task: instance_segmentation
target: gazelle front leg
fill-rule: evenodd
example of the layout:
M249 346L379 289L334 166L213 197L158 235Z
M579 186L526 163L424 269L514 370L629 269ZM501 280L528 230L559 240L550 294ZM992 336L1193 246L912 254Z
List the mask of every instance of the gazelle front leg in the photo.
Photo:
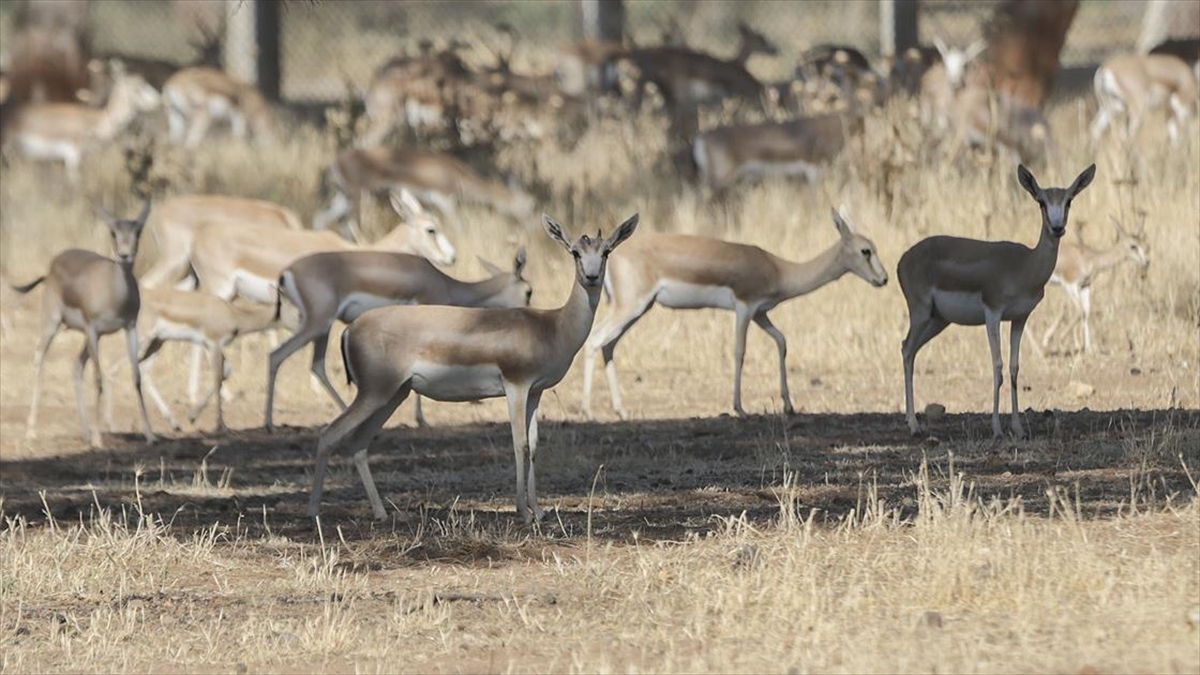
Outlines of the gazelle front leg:
M784 402L784 410L786 414L791 415L795 414L787 380L786 358L787 350L786 340L782 332L770 321L765 312L755 316L754 320L777 344L779 355L780 379L781 395Z
M999 398L1003 380L1002 372L1003 368L1000 340L1000 326L1002 314L989 309L985 309L985 321L993 365L993 378L994 388L992 425L994 438L999 438L1003 436L999 418Z
M140 358L140 364L147 368L144 374L143 381L144 387L151 400L167 420L172 430L179 431L180 425L172 413L168 405L162 397L153 380L153 363L159 350L164 342L152 337L144 353Z
M742 405L741 392L742 374L747 333L752 314L749 308L745 304L738 302L735 307L735 376L733 405L736 413L740 416L747 416Z
M61 324L57 316L45 322L42 336L35 355L35 380L27 422L26 439L32 440L37 438L37 420L44 369L45 356L58 332Z
M1082 288L1078 297L1082 320L1084 345L1084 352L1089 354L1092 350L1090 332L1090 306L1091 286Z
M1010 382L1012 405L1011 427L1014 434L1019 438L1026 438L1026 433L1021 422L1018 400L1018 392L1019 388L1018 381L1020 346L1025 326L1026 318L1016 319L1011 322L1010 343Z
M83 346L77 359L74 375L74 382L78 409L80 416L84 439L97 448L102 446L101 437L99 431L90 425L86 402L86 396L83 389L84 371L92 351L92 342L90 334L87 340Z
M529 389L520 385L505 383L505 391L509 409L510 421L516 466L516 512L528 523L532 521L532 515L529 510L526 480L526 458L529 445L528 434L528 413Z
M153 443L157 440L152 431L143 395L138 354L138 337L135 325L130 325L125 330L128 358L130 362L133 384L137 398L143 425L143 434L147 443ZM98 372L100 364L97 358L95 365Z
M541 392L530 392L526 408L526 414L528 437L528 462L529 460L527 483L527 503L532 512L533 521L540 521L543 516L543 512L538 505L536 490L536 460L538 440L538 409L540 405Z

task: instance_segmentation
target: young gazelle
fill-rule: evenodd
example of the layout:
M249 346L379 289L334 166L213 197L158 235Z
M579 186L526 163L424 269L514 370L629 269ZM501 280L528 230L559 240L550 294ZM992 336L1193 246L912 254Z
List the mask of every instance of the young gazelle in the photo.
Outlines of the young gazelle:
M220 69L198 66L181 69L171 76L163 87L162 95L166 110L171 140L194 149L203 141L213 121L220 119L229 120L233 136L239 139L245 138L248 129L257 137L273 137L275 124L272 113L265 99L255 86L236 80Z
M1199 91L1196 73L1181 58L1168 54L1123 54L1109 58L1097 70L1094 77L1094 88L1099 107L1091 127L1092 142L1099 142L1106 132L1114 117L1123 113L1128 117L1124 133L1126 142L1131 142L1138 132L1147 112L1165 106L1169 113L1167 129L1171 145L1177 145L1180 129L1196 111Z
M212 389L189 413L189 422L194 423L209 402L215 397L217 430L226 430L222 407L222 385L227 376L224 350L236 337L269 329L278 322L280 305L244 309L206 293L168 289L142 289L142 305L138 323L141 334L147 345L140 359L146 369L143 375L147 393L174 430L181 428L154 385L152 377L152 365L158 351L168 341L190 342L207 350L211 359L214 381Z
M1019 183L1039 204L1042 218L1041 233L1037 246L1031 249L1015 242L992 242L947 236L928 237L910 248L900 259L897 271L910 316L910 327L902 345L905 376L906 417L910 430L915 436L921 431L914 412L913 379L915 357L922 346L939 334L949 325L986 325L994 368L993 433L995 437L1003 436L999 413L999 399L1003 366L1000 341L1000 323L1011 322L1010 351L1010 370L1012 397L1011 429L1018 437L1025 434L1019 415L1017 382L1020 344L1027 318L1043 298L1045 286L1055 270L1059 253L1059 240L1065 234L1071 200L1092 182L1095 172L1095 164L1084 170L1068 188L1041 188L1032 174L1021 164L1017 171Z
M619 339L656 303L675 309L724 308L735 311L735 361L733 406L738 415L745 415L741 399L741 382L747 332L752 320L776 342L779 351L781 392L786 413L794 413L787 383L785 338L768 317L768 312L780 303L814 291L850 272L879 288L886 284L889 278L871 240L859 234L838 210L832 210L833 221L840 236L838 242L811 260L801 263L784 260L758 247L687 235L657 234L644 236L612 257L610 275L605 283L614 307L590 337L585 353L583 408L586 415L592 417L590 401L595 351L602 351L613 408L623 420L628 417L622 403L613 355Z
M1090 317L1092 284L1099 275L1127 261L1135 262L1144 270L1151 265L1144 233L1144 221L1139 221L1139 228L1131 233L1125 230L1117 219L1113 218L1112 223L1117 233L1117 240L1110 248L1101 251L1089 248L1081 243L1061 243L1057 265L1049 283L1062 286L1071 302L1078 310L1083 327L1084 351L1089 353L1092 349L1089 321ZM1063 311L1047 330L1042 338L1042 346L1046 347L1069 310L1064 307Z
M541 517L536 498L537 411L543 392L560 382L589 334L599 300L609 253L636 230L638 215L631 217L610 238L581 236L572 245L558 223L544 216L547 233L575 257L575 279L568 302L558 309L486 309L433 306L390 306L366 312L342 334L342 352L348 376L359 387L353 403L320 435L308 512L312 517L318 514L328 455L337 450L350 448L376 518L386 516L367 463L367 449L373 437L410 392L445 401L462 401L503 396L507 397L516 462L516 510L527 522Z
M309 343L313 343L312 372L341 409L346 409L345 403L329 381L325 369L325 356L330 331L336 320L351 323L369 309L390 305L426 304L493 308L527 307L533 290L521 276L527 259L523 247L516 255L512 271L502 271L484 262L493 277L477 282L464 282L444 274L425 258L401 253L359 251L319 253L301 258L283 270L279 278L280 292L300 310L301 324L294 335L270 353L266 401L265 426L268 432L273 430L273 400L278 369L286 359ZM417 396L417 423L426 426Z
M96 211L108 225L117 259L113 260L90 251L73 249L62 252L53 260L47 274L26 285L14 288L21 293L27 293L45 280L42 307L42 333L35 357L36 376L27 426L27 438L35 438L44 358L55 337L63 326L85 333L87 339L76 363L74 381L78 407L85 439L95 447L102 445L99 430L89 423L83 387L84 368L90 358L94 363L98 410L106 409L98 347L100 337L121 330L125 332L128 353L143 424L143 433L148 443L155 440L145 408L137 359L138 341L136 326L140 305L139 289L133 271L139 240L151 206L148 199L139 216L133 220L115 218L97 205Z

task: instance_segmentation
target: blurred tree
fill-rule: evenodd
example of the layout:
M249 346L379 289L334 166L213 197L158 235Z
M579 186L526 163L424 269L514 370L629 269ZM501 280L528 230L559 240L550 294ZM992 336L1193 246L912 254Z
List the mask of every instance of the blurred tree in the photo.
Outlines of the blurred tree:
M998 6L984 30L988 45L988 73L995 90L1009 94L1018 101L1033 108L1040 108L1046 100L1060 65L1060 53L1079 5L1078 0L1007 0Z

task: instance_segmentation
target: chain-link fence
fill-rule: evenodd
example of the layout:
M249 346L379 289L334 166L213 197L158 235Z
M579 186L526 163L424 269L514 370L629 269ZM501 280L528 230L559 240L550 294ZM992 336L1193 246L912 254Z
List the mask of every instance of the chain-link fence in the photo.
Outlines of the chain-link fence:
M282 96L285 101L313 103L336 100L344 95L347 81L362 89L378 66L397 54L414 51L423 38L442 44L455 38L471 45L463 56L479 64L495 64L494 50L509 49L507 38L496 29L506 23L520 36L515 46L514 67L531 72L551 72L558 50L581 37L582 12L578 0L462 0L433 2L290 0L281 7ZM665 0L626 0L626 30L636 44L657 44L669 33L692 47L727 57L737 51L737 21L746 21L779 46L777 57L755 56L748 67L766 81L789 76L800 52L820 43L854 45L870 58L880 56L880 3L873 0L740 0L736 2ZM252 11L248 3L232 0L104 0L90 3L92 46L97 53L112 52L170 59L183 64L195 59L200 26L214 27L226 13ZM1139 0L1083 0L1065 44L1062 60L1065 67L1094 65L1113 52L1134 49L1148 3ZM992 14L999 0L922 0L919 9L920 39L927 44L938 34L948 43L964 45L981 35L982 23ZM11 33L12 3L0 3L0 42Z

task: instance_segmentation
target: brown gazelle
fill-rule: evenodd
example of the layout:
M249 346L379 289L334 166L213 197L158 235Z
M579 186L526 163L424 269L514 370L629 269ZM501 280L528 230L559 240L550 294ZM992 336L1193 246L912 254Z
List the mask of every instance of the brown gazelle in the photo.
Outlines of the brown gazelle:
M674 309L724 308L735 312L735 360L733 406L738 414L745 415L741 399L741 381L747 331L752 320L777 343L780 363L780 384L785 412L794 413L787 383L785 338L768 317L768 312L780 303L814 291L850 272L879 288L889 280L872 241L857 232L838 210L831 210L839 241L811 260L801 263L784 260L758 247L687 235L663 234L646 235L612 257L606 286L614 306L592 335L585 350L584 390L583 403L585 415L592 417L590 399L595 351L602 351L613 408L624 420L628 416L622 404L613 356L618 340L656 303Z
M508 185L482 177L463 162L450 154L411 148L375 147L370 148L351 148L340 152L329 168L328 177L334 193L330 206L314 215L313 229L321 230L347 216L351 218L350 231L355 232L359 215L361 195L364 191L407 189L421 201L434 207L447 220L457 225L463 225L456 206L460 202L485 204L520 221L533 214L534 199L516 184Z
M266 401L265 426L269 433L273 428L273 400L278 369L286 359L309 343L313 343L312 371L341 409L346 409L345 403L329 381L325 369L325 357L330 330L336 321L351 323L369 309L389 305L428 304L466 307L511 308L527 306L533 290L521 276L527 259L523 247L517 254L511 271L503 271L485 263L493 277L476 282L464 282L444 274L425 258L401 253L356 251L319 253L301 258L283 270L279 278L280 292L300 310L301 324L295 334L270 353ZM417 423L425 426L417 396Z
M541 517L536 497L537 412L543 392L562 380L591 329L600 296L609 254L636 230L638 215L631 217L610 238L582 236L571 244L559 224L544 216L547 233L574 256L574 281L568 301L559 309L485 309L436 306L390 306L366 312L342 334L342 351L348 377L358 388L354 402L320 435L308 512L312 517L318 514L328 455L345 448L355 451L354 460L377 519L387 517L367 464L368 445L391 415L411 391L437 400L460 401L506 396L508 404L516 463L516 510L527 522Z
M991 242L948 236L928 237L910 248L899 260L897 274L909 310L910 326L902 345L905 379L906 417L911 432L915 435L921 431L914 412L913 378L915 358L921 347L943 331L949 324L986 326L993 363L994 388L992 426L995 438L1002 436L999 408L1003 364L1001 355L1000 326L1003 321L1011 322L1010 349L1010 370L1012 398L1011 430L1018 436L1026 435L1019 416L1018 391L1019 349L1026 320L1043 298L1045 286L1053 274L1059 256L1059 240L1065 233L1071 201L1094 179L1095 164L1084 170L1068 188L1041 188L1032 174L1021 164L1017 172L1019 183L1040 206L1042 223L1038 244L1032 249L1016 242Z
M110 229L116 261L87 250L69 249L55 257L47 274L26 285L14 289L26 294L44 281L42 308L42 333L35 357L36 374L27 428L28 438L36 437L38 408L45 355L62 326L83 332L87 338L76 363L74 381L78 407L85 438L95 447L102 445L99 430L90 425L83 387L84 369L89 359L93 361L97 394L97 408L106 410L102 368L99 359L99 337L121 330L125 332L128 353L143 424L143 433L148 443L155 440L145 408L138 364L138 339L136 326L140 305L140 294L133 270L140 237L151 206L148 199L139 216L133 220L116 218L100 207L94 207Z
M234 137L244 139L248 131L259 137L271 137L274 133L274 117L265 99L255 86L236 80L221 70L209 67L198 66L181 69L169 78L163 88L162 95L167 115L170 139L193 149L199 146L215 120L228 120Z
M1099 107L1091 127L1092 142L1097 142L1103 137L1114 117L1124 113L1128 119L1124 134L1126 142L1131 142L1137 134L1146 113L1166 105L1169 113L1167 127L1169 139L1172 145L1178 144L1179 130L1195 112L1200 91L1195 72L1180 58L1167 54L1124 54L1109 58L1097 70L1094 77L1094 88Z
M152 365L158 351L168 340L189 342L207 350L212 364L214 383L207 395L189 412L189 422L194 423L215 395L217 430L226 430L222 406L222 385L228 375L223 351L237 337L271 328L279 321L279 305L243 309L217 297L201 292L142 288L142 304L138 324L146 348L140 359L145 368L143 376L147 393L174 430L179 430L179 424L157 390L152 378Z
M1139 220L1139 227L1133 232L1127 231L1115 217L1111 219L1117 234L1117 241L1106 250L1093 249L1081 243L1061 243L1057 265L1049 283L1062 286L1071 302L1078 311L1083 328L1084 352L1092 351L1090 324L1092 284L1099 275L1127 261L1135 263L1144 270L1149 267L1150 261L1144 230L1144 220ZM1042 346L1046 346L1068 312L1066 307L1042 337Z

